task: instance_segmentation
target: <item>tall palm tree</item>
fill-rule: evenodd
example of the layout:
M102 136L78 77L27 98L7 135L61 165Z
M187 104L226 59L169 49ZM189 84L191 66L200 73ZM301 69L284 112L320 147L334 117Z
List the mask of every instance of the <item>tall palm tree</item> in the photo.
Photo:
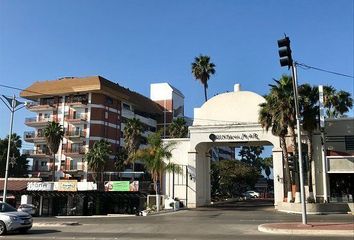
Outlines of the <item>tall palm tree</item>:
M161 138L161 131L152 134L148 136L148 147L143 149L138 150L135 155L135 159L143 161L145 167L150 174L154 185L154 190L156 191L157 199L159 194L161 193L161 188L160 184L162 183L162 179L164 172L168 171L169 172L175 171L179 171L179 167L175 164L171 163L165 164L164 159L168 160L172 157L171 148L176 143L171 142L164 144ZM157 200L157 207L159 210L159 205Z
M173 121L170 125L168 129L169 135L172 138L183 138L187 137L188 133L188 128L186 124L186 122L184 118L178 118L174 120Z
M204 87L205 101L207 101L207 95L208 81L211 75L215 74L215 64L210 62L210 56L200 55L199 57L195 57L195 61L192 64L192 73L195 79L200 81L203 85Z
M124 138L125 148L127 152L127 159L126 163L132 163L134 159L134 156L136 152L139 148L141 142L142 136L141 136L143 132L144 131L142 122L139 119L135 118L131 118L133 119L128 119L126 123L125 122L124 133ZM133 165L133 172L134 170L134 163Z
M267 131L271 129L273 135L280 137L280 144L282 151L283 161L285 169L284 178L285 185L287 193L288 201L292 200L292 196L291 187L293 181L290 174L289 161L288 153L286 141L286 136L288 133L288 121L287 117L281 109L281 105L277 97L271 94L265 96L266 102L261 104L260 103L259 121L262 127Z
M44 136L46 140L47 146L49 150L53 156L53 162L52 169L53 173L52 180L55 181L55 155L58 151L59 147L64 135L64 132L62 126L58 123L54 121L50 122L48 122L48 123L44 130Z
M303 84L299 86L299 90L300 102L299 100L300 111L302 118L302 125L303 129L308 133L307 145L308 151L307 159L308 158L307 164L307 168L308 172L307 172L309 191L309 197L313 197L312 174L313 150L313 135L318 126L319 108L318 104L319 98L319 94L318 89L315 85L313 87L308 84Z
M297 196L300 196L300 181L298 167L299 166L298 159L298 148L295 129L296 129L296 117L294 95L293 82L291 76L284 75L278 80L274 79L276 85L270 84L271 89L270 91L274 98L275 97L277 101L276 101L279 106L279 111L281 111L285 118L286 123L287 122L291 143L292 152L294 157L294 169L295 167L294 175L295 175L294 179L294 183L296 187ZM301 129L298 129L298 134L301 134Z
M109 154L111 153L110 144L105 140L102 139L94 143L93 147L87 152L85 156L85 160L87 161L88 168L93 172L93 176L96 182L97 181L101 181L102 179L98 180L97 176L103 172L106 163L109 159Z

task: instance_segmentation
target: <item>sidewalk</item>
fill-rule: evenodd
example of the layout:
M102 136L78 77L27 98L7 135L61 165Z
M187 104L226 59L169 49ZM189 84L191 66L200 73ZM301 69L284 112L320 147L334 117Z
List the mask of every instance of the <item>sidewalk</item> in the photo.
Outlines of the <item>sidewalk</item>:
M316 236L320 235L341 236L352 236L354 239L354 222L350 223L320 222L316 222L308 223L306 226L301 223L297 222L289 222L287 223L277 223L263 224L258 226L258 230L262 232L278 234L297 235L316 235Z

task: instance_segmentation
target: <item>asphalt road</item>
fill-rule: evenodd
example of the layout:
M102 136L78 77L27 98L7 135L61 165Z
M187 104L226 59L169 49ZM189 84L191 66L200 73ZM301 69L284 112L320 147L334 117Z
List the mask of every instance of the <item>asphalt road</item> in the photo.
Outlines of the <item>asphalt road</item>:
M275 212L271 202L260 200L252 200L245 202L231 203L205 208L200 208L192 210L186 210L170 213L154 215L143 217L132 216L124 217L102 217L96 218L92 217L84 218L34 218L36 225L30 230L28 234L22 235L18 233L12 233L8 235L0 237L7 239L201 239L205 240L212 239L238 239L243 240L260 239L264 240L283 239L301 240L308 239L352 239L351 237L305 236L278 235L259 232L257 229L258 225L265 223L280 222L290 222L297 221L301 224L301 215ZM342 214L344 215L312 215L308 216L309 223L314 222L353 222L353 215ZM80 225L72 226L59 225L64 222L78 222Z

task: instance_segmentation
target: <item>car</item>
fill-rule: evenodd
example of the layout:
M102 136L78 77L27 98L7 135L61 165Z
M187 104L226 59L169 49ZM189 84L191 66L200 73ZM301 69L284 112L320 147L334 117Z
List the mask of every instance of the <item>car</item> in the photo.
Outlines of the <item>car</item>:
M250 191L246 191L245 193L243 193L244 198L245 196L247 200L248 197L249 198L259 198L260 196L261 195L257 192L252 190L248 190Z
M32 217L29 213L21 211L17 211L16 208L15 208L8 204L4 202L0 202L0 235L3 235L11 231L19 231L20 233L24 233L28 232L28 230L32 228L33 221Z
M26 212L32 215L32 216L36 214L37 210L36 206L32 204L22 204L18 207L17 211L21 211Z

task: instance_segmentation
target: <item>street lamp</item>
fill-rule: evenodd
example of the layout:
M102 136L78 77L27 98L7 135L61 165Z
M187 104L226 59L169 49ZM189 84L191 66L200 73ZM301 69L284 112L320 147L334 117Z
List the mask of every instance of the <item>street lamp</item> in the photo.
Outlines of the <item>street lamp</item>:
M27 104L23 102L17 101L15 95L11 98L2 95L2 99L0 96L1 101L3 101L6 106L10 111L11 112L10 123L10 127L8 139L8 145L7 154L6 165L5 176L3 194L3 202L6 202L7 189L8 173L9 164L10 154L11 141L13 125L13 119L15 111L16 111L26 106ZM17 107L21 105L23 104L25 105L21 107Z

